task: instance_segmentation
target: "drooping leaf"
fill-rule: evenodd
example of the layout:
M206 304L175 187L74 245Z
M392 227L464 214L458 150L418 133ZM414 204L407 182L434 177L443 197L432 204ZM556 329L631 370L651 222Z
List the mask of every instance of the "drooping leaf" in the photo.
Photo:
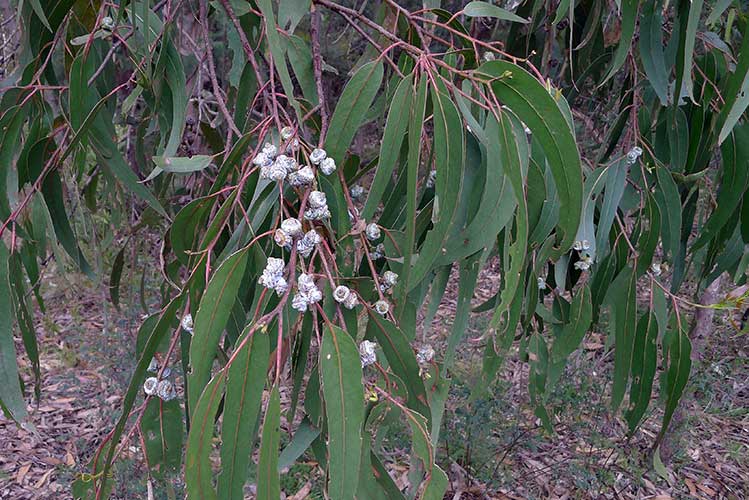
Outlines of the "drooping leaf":
M278 385L275 385L271 392L263 424L262 436L258 466L257 500L276 500L280 498L280 479L278 467L280 436L280 395Z
M464 7L463 12L467 17L488 17L521 23L528 23L529 21L507 10L487 2L479 1L471 1Z
M362 369L358 350L353 340L346 332L335 326L329 326L325 331L320 353L321 382L328 428L328 474L329 478L328 489L331 498L346 499L353 499L357 489L361 454L362 440L361 431L364 420L364 394L362 384Z

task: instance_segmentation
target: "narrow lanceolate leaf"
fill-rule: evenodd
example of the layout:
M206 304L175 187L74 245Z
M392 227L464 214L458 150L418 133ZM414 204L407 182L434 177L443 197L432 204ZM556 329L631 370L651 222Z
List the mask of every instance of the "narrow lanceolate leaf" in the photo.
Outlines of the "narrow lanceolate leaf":
M169 87L172 103L171 127L167 142L163 154L164 157L173 157L177 152L182 139L186 120L186 111L188 100L186 93L186 78L181 56L171 38L167 36L162 44L164 67L164 74L166 82Z
M367 335L374 337L382 348L393 372L405 382L408 392L408 398L407 403L409 407L428 417L430 415L426 391L424 384L419 372L419 367L413 350L407 338L401 329L392 323L370 310Z
M152 158L157 167L166 172L181 173L189 173L202 170L210 166L213 161L214 157L210 155L195 155L191 157L165 157L161 156Z
M257 500L278 500L280 496L280 478L278 468L280 436L280 395L278 385L275 385L271 392L263 424L261 444L257 475Z
M552 362L558 362L567 358L571 353L577 349L580 344L592 321L592 301L590 289L586 283L574 297L570 310L568 323L564 326L560 334L555 340L551 350Z
M13 306L11 302L11 287L9 279L10 275L8 251L3 241L0 241L0 402L8 417L19 423L23 422L28 416L25 403L19 382L15 347L12 330L13 324Z
M464 142L462 121L456 106L449 97L436 89L432 94L432 100L434 120L434 156L436 165L435 200L432 215L432 229L428 232L420 249L418 258L413 265L410 278L412 287L420 282L431 269L442 249L458 206L461 188L461 174L464 158Z
M120 284L124 263L124 253L127 246L125 245L120 249L115 258L112 268L109 286L110 298L115 307L119 309Z
M716 207L702 227L698 239L692 244L691 251L694 252L706 244L712 239L717 236L719 232L729 221L740 207L749 179L749 125L745 124L734 129L733 136L721 145L722 167L721 178L716 200Z
M553 174L560 202L560 211L559 228L561 232L559 244L551 258L557 258L571 248L578 228L582 209L582 170L579 152L575 141L574 134L555 99L531 74L518 66L505 61L492 61L481 66L479 72L491 78L491 87L500 101L510 107L515 114L528 126L541 145Z
M679 0L678 14L679 20L679 44L677 52L676 69L676 77L674 89L674 104L678 106L682 93L694 102L692 73L694 52L697 30L703 5L703 0Z
M190 371L187 376L188 386L188 401L191 407L195 405L210 377L210 372L217 346L234 304L247 261L247 249L243 249L230 256L218 268L208 284L201 300L200 305L195 317L193 338L190 345Z
M406 190L406 216L405 239L403 251L403 264L401 280L396 292L396 297L401 301L405 301L407 295L411 288L411 273L416 237L417 201L417 183L421 154L421 137L424 125L424 119L426 111L427 93L427 79L423 78L417 83L418 89L413 99L408 125L409 129L408 136L408 150L406 179L407 183ZM399 320L402 315L405 307L399 309Z
M668 361L668 366L665 376L665 388L666 402L661 430L655 443L660 443L669 425L687 382L691 368L691 343L687 333L682 328L680 322L676 319L676 326L665 334L662 341L664 354Z
M284 91L290 104L291 104L301 124L303 117L298 101L293 98L294 87L287 66L285 55L284 45L277 31L277 25L274 14L271 0L258 0L257 5L263 16L268 46L273 59L273 64L279 76Z
M631 370L632 382L629 399L629 406L625 416L628 422L630 433L634 432L642 418L649 404L656 370L657 358L658 323L655 313L651 312L642 316L638 322L633 352Z
M262 396L270 350L269 340L267 334L259 333L250 334L250 324L236 343L240 346L246 341L228 369L228 377L223 412L221 439L221 470L217 483L219 499L244 499L243 486L246 479L254 437L252 433L256 426L262 404Z
M654 196L660 212L662 237L664 250L669 253L672 259L676 257L679 253L681 235L682 217L682 209L681 200L676 184L673 179L670 172L666 167L659 166L656 168L657 182Z
M375 212L390 181L392 173L400 155L401 147L406 132L413 94L413 74L409 74L399 84L392 99L383 134L375 176L370 186L366 202L361 214L363 219L369 220Z
M619 44L613 58L612 65L600 85L605 83L620 70L624 63L629 52L634 34L637 17L638 4L638 0L622 0L621 10L622 14L621 27L621 34Z
M611 324L610 331L614 336L615 344L614 377L612 389L612 410L616 411L621 403L628 386L637 319L636 288L637 278L631 267L626 267L611 284L605 300L610 308L610 320Z
M660 3L654 0L650 0L643 5L643 11L640 17L640 27L639 52L648 81L655 91L662 105L668 105L668 90L669 78L664 55L662 21Z
M192 414L190 431L188 437L185 459L185 477L188 500L215 500L217 496L212 481L212 475L211 456L215 416L222 398L226 380L225 371L221 371L207 384L197 403L191 406Z
M158 475L167 472L175 472L180 469L184 431L183 414L178 400L164 401L158 398L151 398L141 420L140 428L144 438L146 456L148 465L154 474Z
M472 1L466 5L462 12L469 17L488 17L522 23L528 23L528 20L521 17L507 10L487 2L479 1Z
M361 429L364 421L364 393L361 381L362 377L362 368L357 346L348 334L336 326L330 326L324 333L320 355L321 381L328 427L328 451L329 455L328 470L328 493L331 498L344 500L353 499L357 489L362 445Z

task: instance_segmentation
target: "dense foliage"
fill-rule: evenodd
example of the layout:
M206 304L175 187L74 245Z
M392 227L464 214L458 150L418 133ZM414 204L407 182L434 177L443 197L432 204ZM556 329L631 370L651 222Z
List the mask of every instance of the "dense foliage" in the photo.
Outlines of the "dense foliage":
M19 48L2 84L0 110L0 407L21 425L33 426L26 399L43 393L33 313L44 309L42 269L52 259L93 277L102 272L80 226L104 211L115 229L103 243L117 248L106 279L112 303L119 305L120 287L127 253L152 254L147 234L164 234L156 259L162 280L157 311L152 307L137 334L138 360L118 420L75 485L76 497L104 499L112 488L111 465L131 443L140 444L152 475L183 474L188 498L242 498L250 470L260 498L280 498L279 472L308 452L325 472L329 498L442 498L448 484L436 455L453 366L472 314L492 311L488 329L470 345L483 347L483 369L473 391L490 391L505 356L513 352L529 364L528 388L535 415L553 432L546 401L570 357L595 323L608 331L613 354L611 405L636 433L660 382L663 427L652 448L658 449L691 373L690 318L701 290L726 272L739 289L715 308L737 309L745 296L749 211L744 195L749 183L749 129L742 119L749 101L747 18L730 2L687 1L521 0L503 8L483 1L440 6L440 0L368 2L364 8L327 0L217 0L92 2L28 0L18 8ZM417 341L417 312L428 326L453 271L460 275L456 314L444 346ZM393 428L407 429L412 439L410 485L402 492L385 469L378 446ZM470 308L480 271L491 261L499 266L502 280L494 298ZM19 383L16 355L27 355L33 367L33 388ZM281 450L281 418L293 431ZM26 353L16 353L15 334Z

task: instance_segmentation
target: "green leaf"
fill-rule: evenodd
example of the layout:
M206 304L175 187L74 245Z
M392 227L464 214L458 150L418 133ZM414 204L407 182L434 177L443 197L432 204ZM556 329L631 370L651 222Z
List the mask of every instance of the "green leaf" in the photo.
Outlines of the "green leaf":
M662 340L664 356L667 360L667 370L665 374L665 391L666 399L662 427L656 440L657 445L661 442L669 425L688 380L691 368L691 343L687 333L682 329L680 321L676 319L676 327L666 332Z
M221 402L226 380L225 371L220 371L209 381L196 403L191 406L192 416L185 457L185 480L188 499L215 500L217 496L212 481L212 470L211 457L215 417Z
M581 162L574 135L569 123L562 113L554 97L528 72L516 65L505 61L493 61L482 65L479 72L493 78L490 82L493 90L499 100L507 105L532 131L534 139L538 140L545 154L555 180L560 201L559 241L552 258L556 259L571 248L578 228L582 209L582 190L583 186ZM562 99L561 94L555 98Z
M648 407L650 401L656 370L657 356L658 323L654 312L642 315L638 323L633 352L631 370L632 382L629 399L629 408L624 416L628 422L630 435L634 432Z
M644 4L640 19L640 55L648 81L655 91L662 105L666 106L668 102L668 93L669 77L664 55L662 21L660 1L650 0Z
M247 249L245 248L231 255L220 265L209 282L203 295L197 312L195 316L193 338L190 345L190 371L187 376L188 394L188 403L194 407L210 377L210 373L217 347L229 317L239 289L247 261Z
M280 0L279 3L278 12L279 24L284 28L288 28L289 33L293 33L300 20L310 11L311 1L309 0Z
M278 500L280 496L280 479L278 466L280 437L280 395L278 385L274 385L271 392L264 420L257 476L257 500Z
M246 480L254 438L253 431L256 427L262 404L262 397L270 351L270 345L268 335L264 333L252 332L252 325L248 325L236 343L240 350L234 354L234 360L228 368L228 376L221 431L221 472L217 478L218 499L244 499L243 487Z
M657 184L654 196L659 208L662 223L661 225L662 231L661 235L664 251L671 255L671 259L675 259L679 255L680 247L680 237L682 222L682 207L678 189L668 169L662 166L656 166Z
M316 438L321 434L321 430L313 425L305 418L300 424L290 442L280 454L279 459L278 467L280 471L292 466L297 459L302 456Z
M631 365L637 318L636 289L637 280L632 268L628 266L618 275L609 288L604 302L609 306L611 315L610 320L610 330L614 337L615 345L614 376L611 399L612 411L616 411L620 405L628 385Z
M442 249L457 210L461 187L462 168L465 157L464 152L463 124L456 106L447 95L438 90L434 90L431 95L432 99L434 127L434 159L437 174L435 184L435 205L432 211L432 228L427 234L419 251L419 255L411 270L410 283L411 288L420 282L432 268L434 263Z
M371 184L365 205L360 216L365 220L370 220L374 214L390 181L395 166L399 158L402 145L408 124L408 119L412 101L414 97L413 84L413 74L409 74L398 85L392 99L383 133L375 176Z
M634 34L637 17L638 5L638 0L622 0L622 5L621 9L622 13L620 41L614 54L612 64L609 70L600 85L604 84L621 69L629 52Z
M560 334L555 339L551 349L552 362L558 362L565 359L578 348L582 340L587 332L592 320L592 299L590 290L586 283L577 293L573 299L570 309L569 316L569 320L564 326Z
M149 400L142 417L140 427L145 443L145 449L148 466L154 474L161 475L165 472L175 472L179 470L181 464L184 427L182 417L182 411L178 400L164 401L158 398L154 397Z
M697 103L694 99L692 74L694 50L698 25L700 18L704 0L679 0L678 12L679 24L678 38L679 42L676 61L676 78L674 88L674 103L677 107L681 99L681 95L685 94L691 101Z
M116 256L112 268L109 285L110 298L114 306L119 309L120 284L124 263L124 253L127 246L125 243Z
M33 10L36 15L50 32L54 33L54 31L51 27L49 21L48 21L43 8L39 0L28 0Z
M328 493L331 498L344 500L353 499L357 489L362 445L361 429L364 422L364 393L362 385L362 367L357 347L351 337L338 327L330 325L325 331L320 353L321 382L328 428L328 452L329 456L328 471L329 480Z
M375 338L383 351L393 372L404 382L408 391L408 398L407 403L409 407L428 417L430 413L424 383L420 375L419 367L413 349L403 331L394 324L388 321L370 309L370 311L366 338Z
M9 261L9 254L4 242L0 240L0 402L5 415L19 423L24 423L28 416L26 406L19 382L19 378L13 334L13 307L11 297L11 291Z
M743 36L742 43L738 53L738 60L734 71L729 75L725 87L725 91L721 94L724 96L725 102L715 122L717 131L719 130L718 144L722 144L728 136L735 125L742 116L749 105L749 24L747 24L744 31Z
M154 162L160 170L167 172L180 173L189 173L199 171L204 169L211 165L215 157L211 155L195 155L191 157L165 157L163 156L153 157ZM153 171L147 180L153 179Z
M362 66L352 77L346 85L331 117L329 127L329 132L326 138L325 146L328 156L333 157L337 162L342 163L345 154L355 135L363 121L365 115L374 100L383 78L383 63L374 61Z
M529 21L507 10L486 2L480 1L471 1L464 7L463 12L467 17L488 17L522 23L528 23Z

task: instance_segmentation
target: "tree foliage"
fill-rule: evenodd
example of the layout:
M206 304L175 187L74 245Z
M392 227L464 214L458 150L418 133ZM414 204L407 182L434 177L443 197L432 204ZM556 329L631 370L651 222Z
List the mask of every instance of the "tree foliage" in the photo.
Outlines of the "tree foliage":
M492 313L482 338L483 368L475 392L489 389L513 346L529 367L529 394L536 415L553 431L546 403L569 358L595 324L608 331L613 357L611 411L622 414L634 434L652 402L658 375L664 411L660 443L683 393L691 368L688 313L701 289L726 272L738 287L746 284L749 207L744 200L749 181L749 130L744 119L749 54L746 17L730 3L520 0L509 8L478 1L462 4L374 2L362 11L332 0L221 0L89 2L30 0L19 7L20 49L2 84L0 124L0 405L8 417L32 426L16 362L16 334L32 366L36 397L43 393L33 313L44 310L42 268L51 258L99 280L104 272L85 237L87 221L104 210L117 229L105 242L115 256L106 276L112 302L118 307L126 252L150 253L144 234L161 233L157 271L162 278L158 308L151 308L138 333L137 362L116 423L74 488L78 498L107 497L113 460L139 434L151 475L184 473L188 498L240 498L251 467L259 498L279 498L279 471L309 451L325 473L329 498L442 498L448 483L436 456L453 363L472 314ZM417 342L417 310L434 311L452 271L459 274L458 308L445 347ZM408 492L401 492L384 469L377 444L395 421L410 431L413 457ZM479 274L489 261L498 263L502 280L495 296L470 310ZM746 294L741 290L716 307L737 308ZM287 445L280 444L282 418L291 430Z

